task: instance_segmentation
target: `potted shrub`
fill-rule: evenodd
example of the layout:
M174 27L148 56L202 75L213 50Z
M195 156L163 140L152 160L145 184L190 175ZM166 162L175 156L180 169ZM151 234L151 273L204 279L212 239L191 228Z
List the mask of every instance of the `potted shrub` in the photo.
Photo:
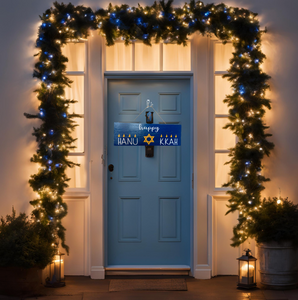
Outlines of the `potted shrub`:
M42 271L52 260L55 253L55 248L51 246L54 241L53 237L48 226L32 220L23 212L17 217L14 208L11 215L7 215L6 218L1 217L0 226L0 294L21 296L25 296L37 294L42 286L41 277Z
M254 237L257 243L259 256L261 285L267 288L278 289L285 289L297 287L298 279L298 206L287 199L277 198L270 198L262 200L261 209L255 211L251 214L252 218L248 233L252 237Z

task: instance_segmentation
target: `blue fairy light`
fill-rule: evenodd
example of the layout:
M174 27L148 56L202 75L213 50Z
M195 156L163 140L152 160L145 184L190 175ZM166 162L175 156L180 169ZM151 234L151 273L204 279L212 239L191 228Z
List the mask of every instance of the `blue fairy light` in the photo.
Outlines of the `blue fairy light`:
M245 89L243 85L240 85L239 87L239 91L240 95L243 95L245 93Z
M242 58L243 54L240 54L239 57Z
M248 165L251 163L248 161L246 161L245 164Z
M41 64L38 66L41 68L43 68L43 65Z
M43 109L41 108L40 107L40 112L39 113L42 118L45 114Z
M49 165L53 163L52 160L48 160L48 162L47 162Z
M259 59L255 59L254 61L257 65L259 63Z
M53 57L52 53L51 55L50 53L49 58L52 59Z
M71 17L69 13L66 14L68 20L69 18L70 20L70 16Z
M68 116L66 115L68 114L64 113L61 115L65 118Z
M149 35L150 34L144 34L143 37L143 39L147 39Z
M49 53L45 51L44 54L47 55Z
M52 171L52 169L50 165L48 168L49 171Z
M120 20L118 19L116 19L116 23L119 24L120 22Z
M53 135L54 134L54 130L51 129L49 133L51 134L49 135Z
M44 81L48 78L45 76L46 75L42 76L42 81Z
M143 23L143 27L146 28L147 28L148 24L149 23Z
M44 39L41 37L38 39L41 41Z
M114 18L116 17L116 14L115 13L111 13L111 17Z
M142 25L142 18L137 18L136 23L138 25Z
M174 20L175 18L176 17L172 15L174 14L168 14L168 19L170 20Z
M54 167L58 168L62 166L62 164L58 163L54 165L56 166Z
M227 18L227 20L231 20L231 16L228 15Z
M153 30L158 30L159 29L159 25L155 25L154 27L153 25ZM176 28L178 31L179 27L178 26L178 29Z
M64 24L65 22L64 18L63 20L62 18L61 23Z
M247 45L247 48L250 52L253 48L253 46L249 45Z
M212 13L209 11L205 12L204 14L206 17L210 15Z
M42 27L46 27L47 24L46 23L42 23Z

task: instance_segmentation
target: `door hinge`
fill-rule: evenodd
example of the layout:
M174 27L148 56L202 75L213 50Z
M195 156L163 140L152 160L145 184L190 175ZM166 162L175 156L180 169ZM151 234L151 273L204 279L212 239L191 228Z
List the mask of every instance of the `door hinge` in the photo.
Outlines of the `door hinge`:
M192 173L192 189L194 189L194 173Z
M107 155L107 147L105 147L104 150L104 152L101 156L103 166L105 166L106 159Z

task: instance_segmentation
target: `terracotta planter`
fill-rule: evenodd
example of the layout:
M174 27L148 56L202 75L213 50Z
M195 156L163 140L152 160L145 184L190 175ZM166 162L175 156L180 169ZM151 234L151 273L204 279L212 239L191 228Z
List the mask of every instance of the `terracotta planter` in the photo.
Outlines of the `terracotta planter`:
M294 247L291 242L285 242L281 243L273 242L268 243L262 243L258 244L258 250L260 266L260 271L261 285L266 288L273 289L289 289L296 288L298 283L298 247Z
M38 295L40 292L42 287L42 270L38 268L32 268L28 269L17 267L0 267L0 295L19 296L31 296Z

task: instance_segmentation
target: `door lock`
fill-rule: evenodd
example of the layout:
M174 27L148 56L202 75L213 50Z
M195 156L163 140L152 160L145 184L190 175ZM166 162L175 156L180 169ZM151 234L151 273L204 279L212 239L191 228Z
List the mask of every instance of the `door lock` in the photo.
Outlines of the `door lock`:
M111 163L108 167L109 171L112 172L113 172L114 168L114 165L112 164Z

